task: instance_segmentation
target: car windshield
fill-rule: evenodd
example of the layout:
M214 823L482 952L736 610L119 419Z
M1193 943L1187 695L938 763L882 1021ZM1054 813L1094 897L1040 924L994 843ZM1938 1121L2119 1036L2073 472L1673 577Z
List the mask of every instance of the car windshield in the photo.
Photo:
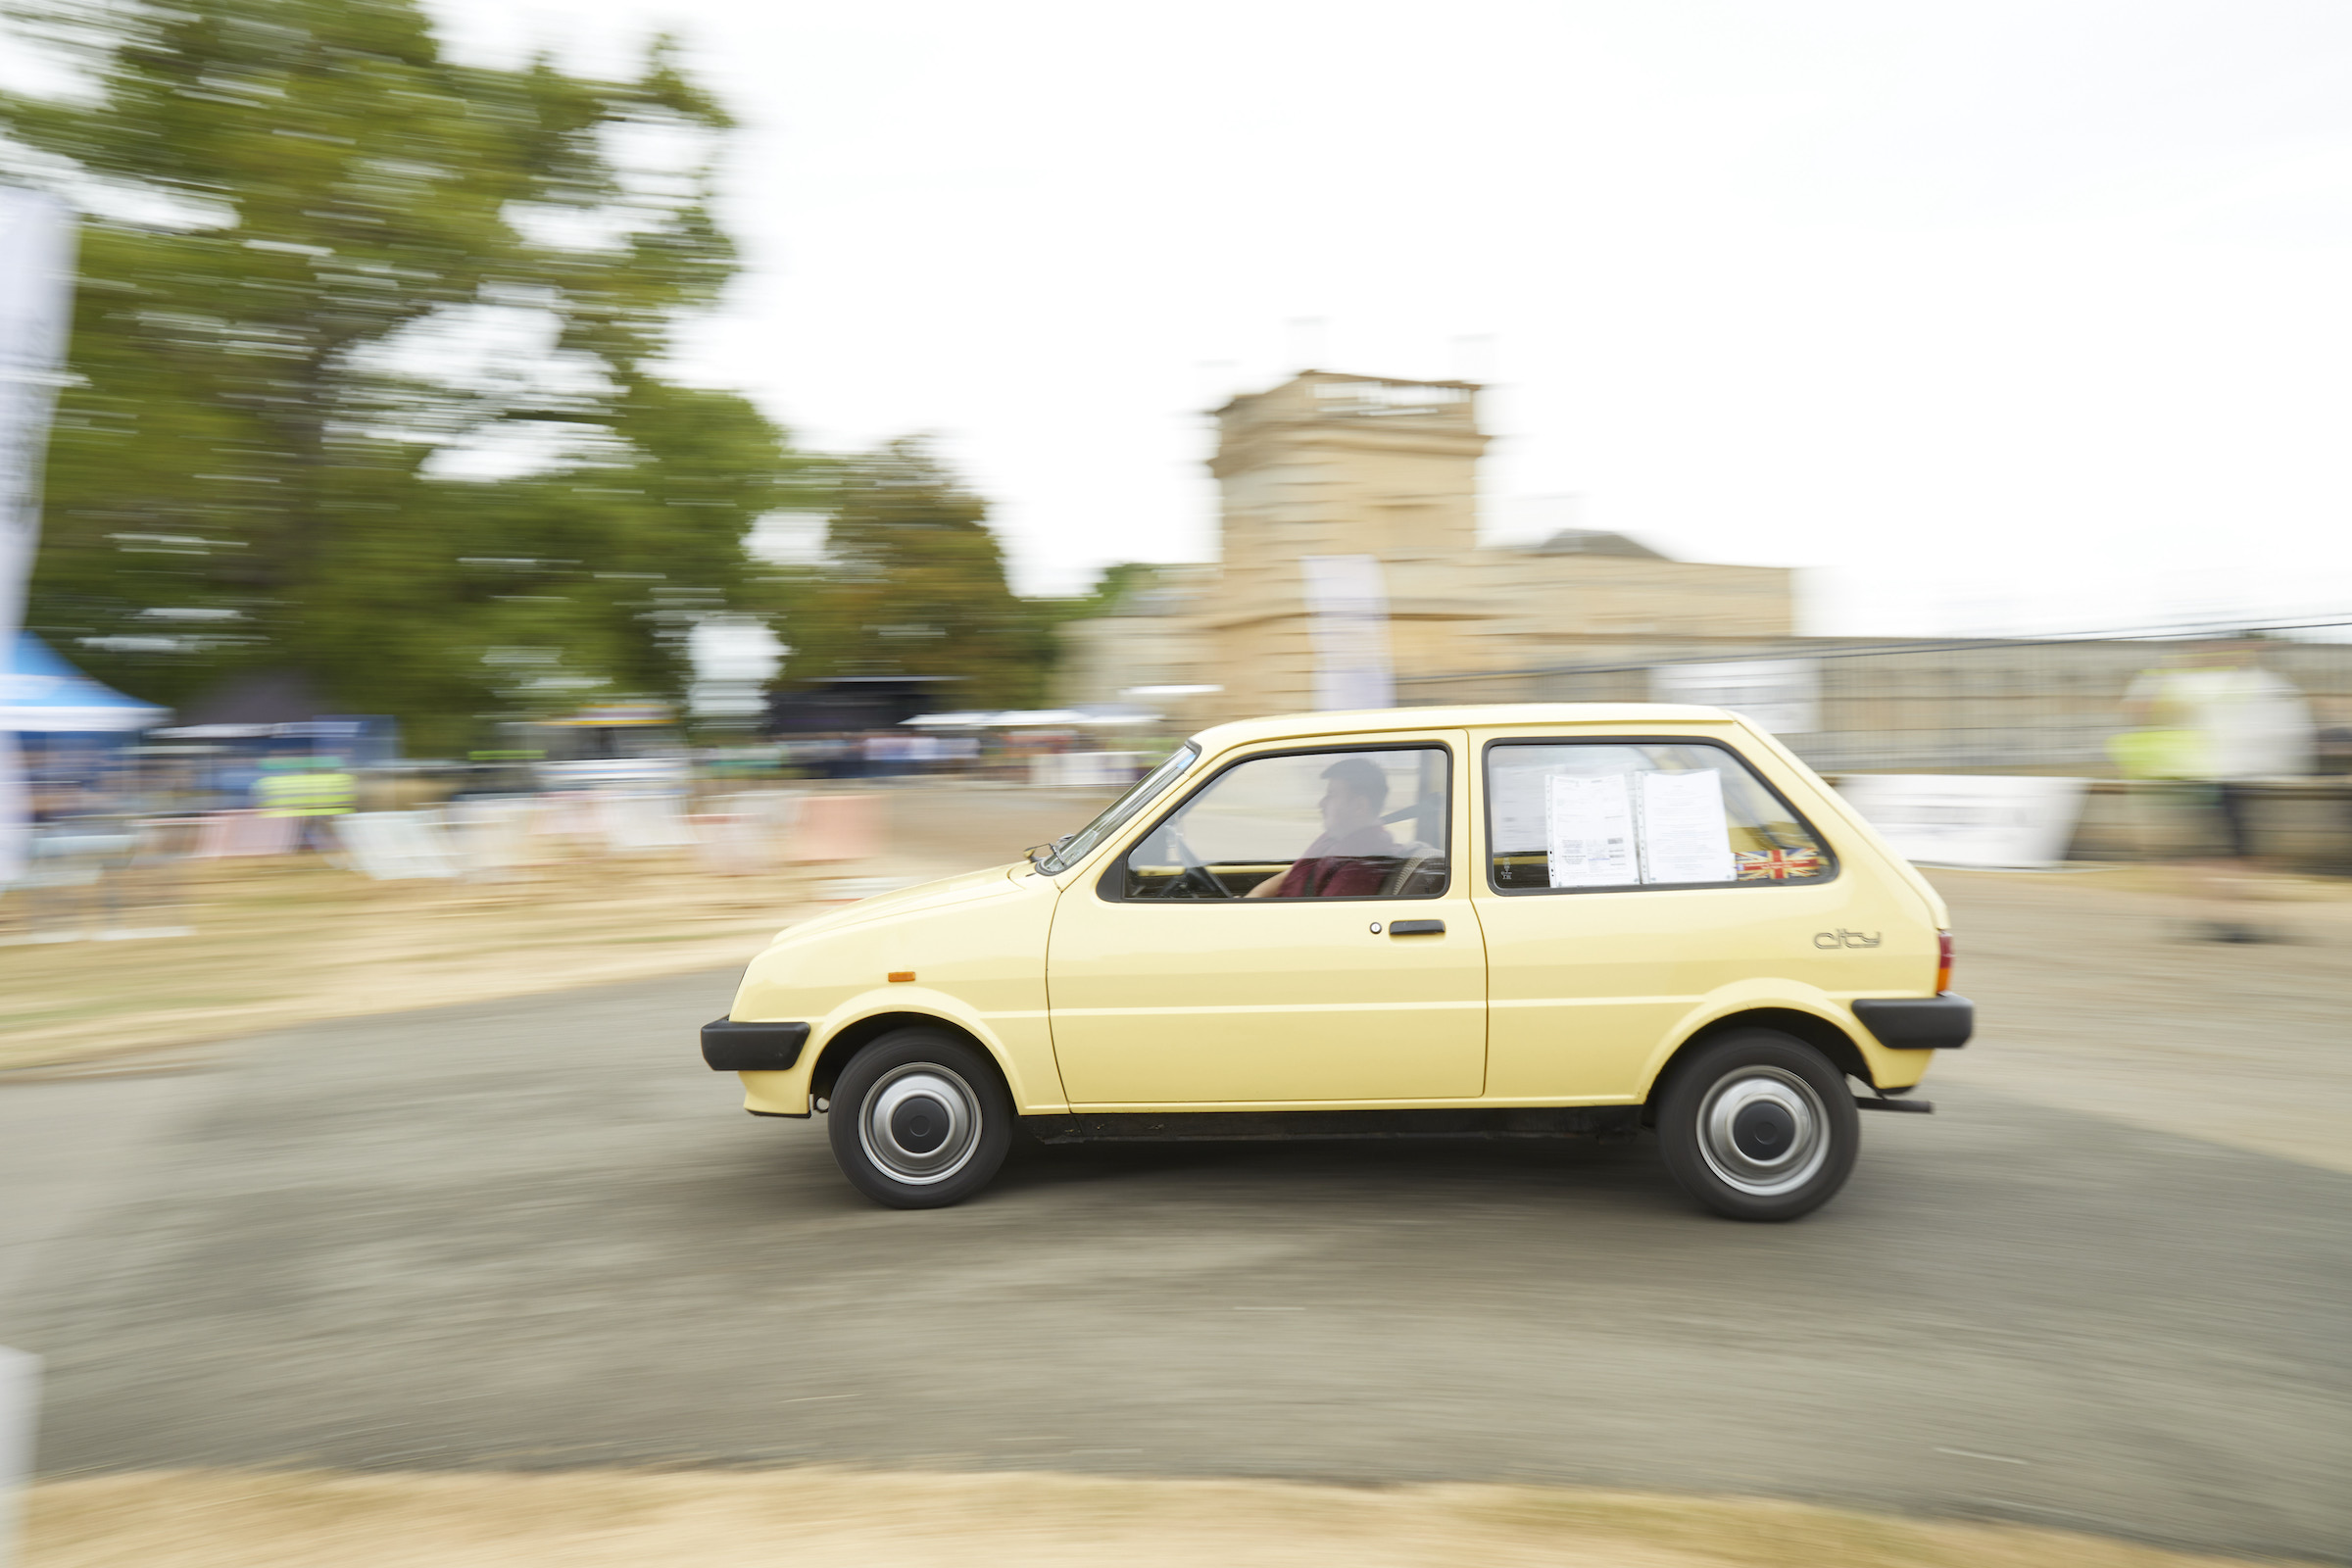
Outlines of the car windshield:
M1039 870L1051 876L1068 868L1161 794L1199 759L1199 747L1188 743L1151 771L1128 792L1080 831L1057 840L1033 861Z

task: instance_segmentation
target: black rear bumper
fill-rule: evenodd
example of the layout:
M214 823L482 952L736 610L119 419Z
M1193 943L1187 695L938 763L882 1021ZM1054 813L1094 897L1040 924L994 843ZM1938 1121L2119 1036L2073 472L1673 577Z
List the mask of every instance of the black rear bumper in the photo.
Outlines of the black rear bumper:
M722 1018L704 1025L701 1032L701 1050L710 1070L728 1072L788 1070L796 1065L811 1030L808 1022L740 1022Z
M1856 1016L1886 1048L1899 1050L1949 1050L1965 1046L1973 1034L1974 1004L1968 998L1945 992L1932 999L1862 999L1850 1004Z

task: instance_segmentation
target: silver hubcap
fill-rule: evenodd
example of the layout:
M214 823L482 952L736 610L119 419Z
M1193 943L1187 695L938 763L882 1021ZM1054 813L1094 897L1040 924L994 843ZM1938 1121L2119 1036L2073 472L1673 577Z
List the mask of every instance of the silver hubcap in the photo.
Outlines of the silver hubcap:
M912 1185L931 1185L947 1179L968 1163L979 1144L980 1112L978 1099L960 1075L939 1065L914 1063L895 1068L878 1081L866 1097L859 1118L859 1136L866 1156L895 1179Z
M1698 1111L1698 1147L1715 1175L1741 1193L1758 1197L1774 1197L1798 1189L1822 1168L1830 1152L1829 1120L1817 1091L1800 1077L1774 1067L1750 1066L1728 1073L1709 1090Z

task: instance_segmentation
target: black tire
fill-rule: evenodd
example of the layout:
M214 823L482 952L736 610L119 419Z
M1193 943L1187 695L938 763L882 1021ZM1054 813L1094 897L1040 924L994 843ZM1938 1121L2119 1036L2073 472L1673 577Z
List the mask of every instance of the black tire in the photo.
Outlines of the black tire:
M1748 1028L1710 1041L1678 1064L1657 1111L1657 1131L1666 1167L1685 1190L1717 1214L1748 1221L1786 1221L1813 1211L1838 1192L1851 1172L1859 1147L1859 1116L1843 1073L1813 1047L1777 1031Z
M1014 1114L1010 1097L993 1060L983 1051L943 1030L911 1026L880 1037L860 1051L838 1075L830 1100L827 1134L837 1162L850 1183L880 1204L903 1209L941 1207L959 1202L987 1185L1003 1163L1012 1141Z

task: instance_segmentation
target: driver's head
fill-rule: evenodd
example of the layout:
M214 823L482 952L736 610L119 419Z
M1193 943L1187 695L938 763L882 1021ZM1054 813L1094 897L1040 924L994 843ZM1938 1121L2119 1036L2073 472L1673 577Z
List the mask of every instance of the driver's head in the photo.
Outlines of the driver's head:
M1364 757L1348 757L1339 760L1320 774L1328 784L1320 805L1326 830L1340 834L1378 822L1389 790L1386 775L1379 766Z

